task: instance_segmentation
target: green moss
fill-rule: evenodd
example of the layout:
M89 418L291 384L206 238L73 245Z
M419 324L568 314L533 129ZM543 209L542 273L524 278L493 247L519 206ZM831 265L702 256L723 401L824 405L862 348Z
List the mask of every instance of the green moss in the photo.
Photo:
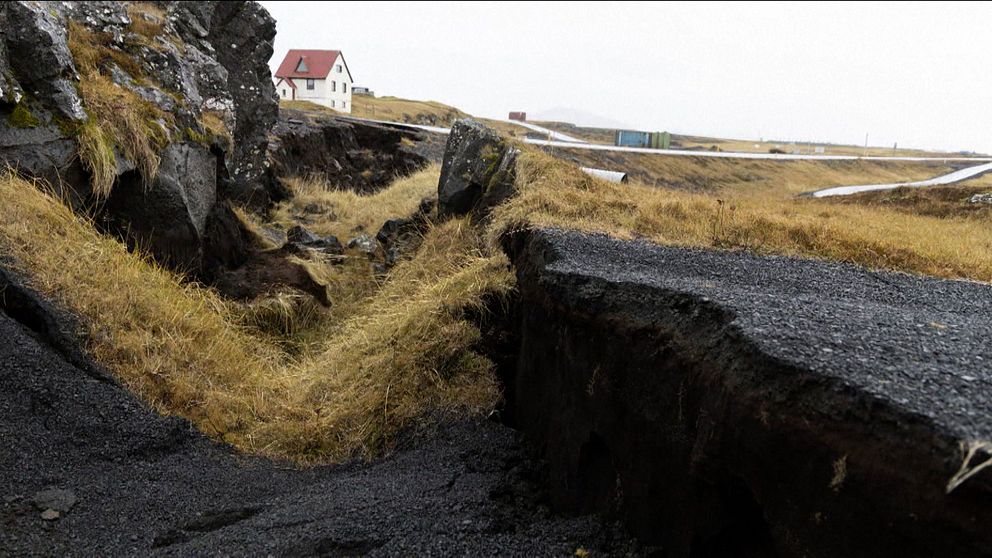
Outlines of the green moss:
M186 135L188 139L205 147L210 148L212 144L212 139L209 135L197 132L197 131L191 128L187 127L185 131Z
M63 136L68 137L77 137L81 132L82 127L85 123L74 121L57 115L53 117L52 121L59 129Z
M10 125L16 128L34 128L41 124L38 118L32 114L24 101L17 103L8 118Z

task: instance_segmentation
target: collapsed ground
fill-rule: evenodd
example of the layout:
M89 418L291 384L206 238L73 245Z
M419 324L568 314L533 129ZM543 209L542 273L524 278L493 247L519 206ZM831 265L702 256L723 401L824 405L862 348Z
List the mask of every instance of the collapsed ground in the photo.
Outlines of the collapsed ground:
M385 127L286 111L272 138L247 133L238 109L220 115L235 124L208 134L209 113L186 107L169 87L149 81L130 82L113 69L128 65L110 35L90 35L77 27L68 37L85 81L96 85L115 78L168 105L170 99L190 111L188 131L165 119L172 142L161 146L145 127L160 113L125 92L119 102L151 113L119 122L117 112L95 110L82 128L60 129L83 146L87 201L99 200L96 210L19 175L0 178L5 209L0 218L0 254L7 269L76 318L86 354L157 412L189 419L196 429L243 452L314 465L377 457L396 449L399 434L432 430L436 424L468 419L474 433L479 419L500 410L508 375L516 280L499 244L521 232L550 227L656 243L839 260L876 268L986 281L992 279L991 234L983 221L988 212L948 210L968 202L988 184L979 179L958 197L896 194L836 201L795 198L796 193L840 183L928 177L944 170L927 165L738 163L697 159L628 159L621 162L665 180L621 185L602 182L580 172L565 153L546 154L520 147L487 132L478 150L450 154L465 174L428 164L438 151L420 148L435 140ZM133 209L182 183L191 168L217 182L217 199L207 196L179 208L188 236L163 240L154 230L134 231L123 226ZM231 501L205 522L170 516L173 534L150 525L141 543L191 540L215 527L229 527L257 513L251 505ZM63 395L46 400L54 388L41 386L22 404L9 407L8 418L34 408L39 417L60 416ZM32 122L18 101L8 115L30 134L59 130L57 119L29 103ZM129 133L153 140L127 156L134 168L99 167L100 156L124 148ZM279 181L266 182L252 151L239 155L238 137L265 143ZM137 38L123 46L153 56L142 39L168 51L171 34L132 23ZM11 494L7 509L13 522L36 519L28 494ZM240 238L238 261L213 262L217 239ZM227 456L222 450L172 451L167 442L163 460ZM44 356L16 324L4 323L25 354ZM367 548L376 540L344 541L329 536L303 552L320 553L321 544ZM467 199L468 212L451 210L468 192L493 194L481 200ZM609 473L598 450L584 466ZM606 499L580 511L612 511L611 490ZM162 21L149 6L134 21ZM452 179L467 182L468 190L446 191ZM942 455L939 474L961 455ZM596 474L596 490L616 485ZM45 437L39 434L23 444L30 449ZM406 104L394 101L395 114L405 114ZM61 484L56 471L42 484ZM57 17L28 10L26 17ZM28 377L39 373L23 362Z

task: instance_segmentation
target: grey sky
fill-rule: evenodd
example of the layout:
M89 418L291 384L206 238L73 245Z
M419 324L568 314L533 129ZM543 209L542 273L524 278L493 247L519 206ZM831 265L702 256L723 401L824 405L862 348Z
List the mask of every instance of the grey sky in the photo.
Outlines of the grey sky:
M504 116L512 109L534 114L561 106L640 128L726 137L831 141L862 144L867 131L872 145L992 151L992 66L991 3L867 4L796 3L792 4L656 4L601 2L533 3L414 3L262 2L278 21L273 68L290 48L342 49L357 85L370 87L378 94L445 102L480 116Z

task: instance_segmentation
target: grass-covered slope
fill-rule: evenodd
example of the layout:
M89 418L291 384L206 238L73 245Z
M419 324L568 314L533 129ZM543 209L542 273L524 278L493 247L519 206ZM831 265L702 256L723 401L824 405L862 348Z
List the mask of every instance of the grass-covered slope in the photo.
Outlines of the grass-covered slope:
M98 232L86 221L32 184L7 174L0 179L0 195L6 202L0 216L0 257L24 274L36 288L79 316L87 350L138 396L163 413L185 416L208 435L247 451L308 462L342 460L355 455L370 456L384 448L393 435L426 414L488 412L499 398L492 364L472 349L479 332L466 318L465 309L480 305L484 297L506 293L512 283L504 258L482 245L477 234L462 220L449 221L427 232L419 250L394 268L383 282L363 278L349 304L330 319L313 320L311 338L319 340L300 351L287 351L269 335L244 324L246 308L225 301L208 289L188 283ZM326 277L357 271L327 266ZM350 194L340 192L343 203L355 203ZM436 181L436 168L425 172ZM423 181L422 175L407 180Z
M755 188L725 186L708 193L693 193L637 184L614 184L594 179L572 166L540 152L528 151L521 159L517 198L496 210L494 235L504 230L521 227L548 226L604 233L621 238L643 238L663 244L731 249L746 249L763 254L780 254L846 261L870 267L957 278L992 281L992 228L979 220L957 217L939 218L885 208L795 197L794 192L805 189L798 180L772 179Z

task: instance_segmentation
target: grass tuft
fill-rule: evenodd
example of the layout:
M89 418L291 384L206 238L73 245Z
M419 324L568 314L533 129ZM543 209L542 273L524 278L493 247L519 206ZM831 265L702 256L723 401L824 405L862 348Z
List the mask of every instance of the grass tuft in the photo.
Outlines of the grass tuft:
M174 127L173 118L129 89L119 86L102 73L108 61L120 64L120 60L129 60L137 69L137 63L126 54L106 45L108 40L103 34L90 31L78 23L71 22L69 28L69 45L80 73L79 91L91 121L80 128L80 150L83 161L92 174L91 181L94 193L99 197L107 197L113 187L116 165L108 165L109 156L118 153L135 164L145 184L150 184L156 176L160 162L157 152L169 142L169 130Z

